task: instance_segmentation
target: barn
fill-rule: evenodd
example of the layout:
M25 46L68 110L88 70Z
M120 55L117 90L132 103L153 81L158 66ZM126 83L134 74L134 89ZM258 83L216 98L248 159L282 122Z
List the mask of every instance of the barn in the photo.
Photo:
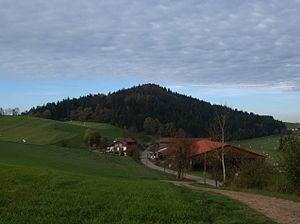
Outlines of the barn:
M193 167L202 167L205 165L210 166L213 161L220 160L221 156L222 147L222 143L210 140L211 139L202 139L195 142L192 146L190 153L191 162ZM234 166L239 167L240 164L250 161L260 160L264 160L265 156L259 154L239 147L234 146L230 144L225 144L224 147L225 158L226 162Z
M188 138L188 140L193 142L192 146L190 150L189 156L191 160L191 165L194 167L204 166L205 160L210 161L211 164L214 158L215 159L219 160L221 157L222 143L214 141L210 139L206 138ZM244 162L256 160L264 160L265 156L259 154L239 147L234 146L230 144L224 144L225 159L233 165L236 166ZM157 141L158 149L157 154L159 158L163 158L159 154L166 152L173 143L175 142L175 138L161 138Z

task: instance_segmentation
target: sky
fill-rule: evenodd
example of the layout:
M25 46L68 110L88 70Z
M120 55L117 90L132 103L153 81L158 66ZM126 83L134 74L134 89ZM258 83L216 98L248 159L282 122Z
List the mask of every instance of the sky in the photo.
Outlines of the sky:
M271 115L280 120L296 122L300 120L300 0L254 0L250 1L228 0L118 0L111 1L91 0L54 0L50 1L38 0L0 0L0 107L20 107L23 111L35 106L69 97L77 97L91 93L106 93L144 83L156 83L181 93L214 103L227 105L242 110Z

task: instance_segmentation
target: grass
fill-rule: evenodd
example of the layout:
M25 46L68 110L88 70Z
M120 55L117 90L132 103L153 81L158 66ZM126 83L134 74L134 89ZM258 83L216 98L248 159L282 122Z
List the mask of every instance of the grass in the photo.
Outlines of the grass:
M67 124L84 127L87 128L91 128L97 131L102 135L108 139L111 140L125 136L131 136L135 138L138 142L142 144L145 143L152 142L155 140L153 136L139 134L128 130L119 128L110 124L104 123L88 122L72 121L68 121Z
M293 201L298 202L300 202L300 196L294 194L284 193L273 191L271 191L259 189L250 188L252 189L231 187L226 187L225 190L229 190L241 192L246 192L258 194L284 199Z
M274 164L278 162L278 159L280 155L280 152L278 151L280 136L278 135L274 135L270 136L246 140L236 141L231 144L237 145L236 146L250 150L266 156L268 161Z
M203 170L191 170L187 172L189 173L188 174L201 177L204 177L204 173ZM206 178L213 179L213 176L209 170L207 171L206 172Z
M297 123L285 122L286 128L295 128L299 125L300 125L299 123Z
M99 132L103 136L112 141L115 139L128 135L135 137L141 143L152 141L152 136L145 136L122 129L106 123L82 122L73 121L71 122L63 122L25 116L19 116L15 117L9 116L0 116L0 140L5 141L9 141L22 143L24 138L28 144L50 145L48 144L57 145L61 145L62 140L67 140L68 147L79 148L85 148L83 140L84 133L87 128L91 128Z
M170 184L161 182L160 179L169 177L161 173L149 169L135 162L131 158L96 154L82 149L62 148L57 146L33 145L0 141L0 223L8 224L13 223L62 223L66 224L73 223L160 223L272 223L271 221L238 202L217 194L186 189L177 187Z
M280 135L273 135L271 136L251 139L236 141L232 142L233 145L253 151L257 152L258 153L267 157L267 161L271 163L276 166L279 162L281 153L278 149L280 140ZM300 137L300 132L294 132L293 135L298 136Z
M252 188L241 188L229 186L230 187L219 187L217 188L213 186L198 183L194 183L190 185L201 187L204 188L210 188L224 190L235 191L240 192L244 192L256 194L278 198L283 199L289 200L291 201L300 202L300 196L295 194L285 193L260 189Z

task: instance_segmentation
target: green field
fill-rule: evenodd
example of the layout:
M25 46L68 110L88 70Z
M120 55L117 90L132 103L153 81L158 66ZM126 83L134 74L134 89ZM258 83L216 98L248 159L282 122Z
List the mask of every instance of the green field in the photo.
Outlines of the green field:
M270 136L252 139L237 141L233 142L233 144L239 147L247 149L258 153L267 157L267 161L271 162L274 164L278 163L280 152L278 151L280 136L278 135L272 135L274 136Z
M295 128L300 125L299 123L297 123L285 122L286 128Z
M280 159L281 152L278 150L280 139L280 135L274 135L270 136L264 137L259 138L244 140L232 142L233 145L253 151L266 156L267 157L267 161L271 162L273 165L277 165ZM293 135L295 136L299 136L300 138L300 132L294 132Z
M23 116L14 117L8 116L0 116L0 140L6 141L10 141L22 143L24 138L26 140L26 144L33 144L46 145L51 144L56 145L60 145L61 141L66 140L69 147L84 148L84 144L83 139L84 133L87 128L91 128L99 132L103 136L111 141L117 138L122 137L125 135L129 135L135 137L139 142L148 141L152 141L151 137L147 136L140 135L136 133L130 132L124 129L119 128L109 124L104 123L82 122L71 121L67 122L54 121L52 120Z
M219 195L203 192L192 192L187 189L182 189L159 181L167 177L160 173L150 170L127 157L122 157L97 154L80 149L71 149L54 146L46 146L26 145L18 143L0 142L0 211L1 223L218 223L271 223L263 217L256 214L239 203Z
M43 133L39 133L43 141L28 135L28 139L45 145L37 145L14 142L0 141L0 223L7 224L30 223L61 223L65 224L72 223L83 223L87 224L98 223L240 223L272 223L271 221L255 212L238 202L217 194L191 190L177 187L160 181L170 177L147 168L128 157L122 157L95 153L79 148L63 148L56 145L46 145L47 142L52 144L55 140L55 131L52 136L47 139ZM53 123L45 119L45 128L38 131L45 130L48 134L53 132L46 127L51 127ZM13 141L13 129L6 122L6 127L1 127L1 130L11 130L9 140ZM29 132L37 127L28 122ZM17 130L23 130L23 134L27 133L25 128L17 126ZM14 133L15 139L19 137L18 133ZM59 129L63 134L68 131ZM16 123L20 122L20 118L16 118Z

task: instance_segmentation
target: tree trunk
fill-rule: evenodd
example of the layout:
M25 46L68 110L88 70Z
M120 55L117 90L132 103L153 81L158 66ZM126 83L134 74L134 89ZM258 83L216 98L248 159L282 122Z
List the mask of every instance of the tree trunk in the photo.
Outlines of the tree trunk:
M179 179L180 181L181 177L181 170L179 168L177 171L177 179Z
M225 157L224 146L222 146L222 154L221 152L222 156L221 154L222 160L222 166L223 180L223 184L225 184L226 180L226 174L225 161Z
M206 152L204 155L204 184L206 184Z
M227 183L226 182L226 174L225 159L225 151L224 147L225 141L225 131L223 128L222 133L223 131L222 136L222 149L221 154L222 166L223 180L223 184Z

